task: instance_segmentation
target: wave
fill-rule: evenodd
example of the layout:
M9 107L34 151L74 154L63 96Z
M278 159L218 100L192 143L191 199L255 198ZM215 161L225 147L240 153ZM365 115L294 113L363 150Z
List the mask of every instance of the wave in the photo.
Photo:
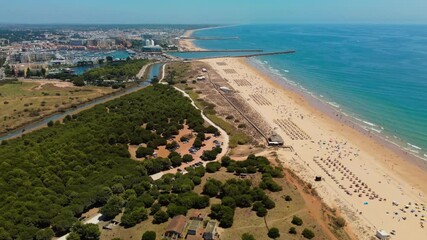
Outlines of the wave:
M363 124L364 123L368 125L373 127L376 126L378 126L373 123L363 120Z
M427 154L424 154L424 150L420 152L421 148L417 146L408 143L409 146L405 146L405 144L400 137L393 135L388 136L383 132L387 130L384 127L363 119L358 118L355 114L351 113L346 113L341 107L338 103L332 101L328 102L326 97L322 95L318 95L310 91L299 83L288 79L283 72L276 69L269 64L270 63L266 64L266 61L261 61L255 58L250 59L250 61L254 66L267 74L277 81L289 86L295 87L296 91L300 91L318 100L323 103L333 107L334 110L352 119L356 120L355 124L356 124L364 130L368 132L377 134L385 141L390 143L414 156L415 156L423 160L427 161Z
M372 130L378 133L381 133L383 131L375 128L369 128Z
M420 150L421 150L423 149L415 145L408 143L407 143L410 147Z
M334 102L327 102L328 104L336 108L340 108L340 105Z

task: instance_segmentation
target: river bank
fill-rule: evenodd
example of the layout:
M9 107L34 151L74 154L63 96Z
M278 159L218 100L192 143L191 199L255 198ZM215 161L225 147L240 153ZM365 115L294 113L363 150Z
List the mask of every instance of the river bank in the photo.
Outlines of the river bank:
M151 80L150 76L159 75L159 69L160 63L153 63L143 67L143 71L141 77L145 75L147 69L149 69L148 79L142 82L143 83L133 84L124 89L121 89L110 94L105 95L69 107L60 109L42 117L30 122L24 124L6 133L0 135L0 141L7 140L19 137L25 134L47 126L47 122L62 120L65 116L75 114L81 111L85 110L94 106L114 99L122 96L139 90L149 85ZM152 73L152 71L157 71L157 73Z

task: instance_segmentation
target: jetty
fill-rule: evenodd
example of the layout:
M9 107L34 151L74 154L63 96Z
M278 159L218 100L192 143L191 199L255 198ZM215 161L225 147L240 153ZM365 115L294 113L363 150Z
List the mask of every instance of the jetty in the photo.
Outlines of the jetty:
M180 37L180 39L197 40L237 40L241 38L237 37Z
M183 53L208 53L225 52L238 52L236 53L243 52L264 52L264 50L258 49L226 49L222 50L195 50L189 51L191 50L177 51L168 51L166 52Z
M185 58L184 60L202 60L206 59L225 58L246 58L262 56L279 55L288 54L292 54L296 52L295 50L289 50L287 51L268 52L262 53L252 54L234 55L235 56L231 55L215 56L201 58L193 59L189 59Z

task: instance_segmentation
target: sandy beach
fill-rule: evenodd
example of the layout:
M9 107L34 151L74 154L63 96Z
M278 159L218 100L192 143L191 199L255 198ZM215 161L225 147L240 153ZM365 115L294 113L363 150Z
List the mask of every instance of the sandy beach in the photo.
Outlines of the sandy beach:
M206 50L196 46L193 39L180 39L179 42L179 50L182 51L197 51ZM183 37L191 37L195 31L199 30L203 30L202 29L198 29L196 30L187 30L183 35Z
M285 88L242 59L225 58L205 60L210 66L224 78L233 89L235 94L239 94L254 110L258 112L271 127L278 134L284 139L286 145L292 146L294 151L282 148L277 151L280 161L287 167L291 169L307 182L311 183L313 187L326 204L336 209L346 218L352 229L360 239L369 239L375 235L376 230L395 231L394 239L420 239L427 234L427 228L424 229L426 212L427 175L425 171L409 161L401 154L397 153L368 135L330 117L302 96ZM316 176L322 177L322 181L314 182Z

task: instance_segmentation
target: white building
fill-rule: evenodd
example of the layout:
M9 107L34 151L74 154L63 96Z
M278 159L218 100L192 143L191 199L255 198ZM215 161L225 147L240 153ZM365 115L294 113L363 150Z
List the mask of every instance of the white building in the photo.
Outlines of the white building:
M154 40L150 39L146 39L145 42L145 46L150 47L155 46Z
M387 232L383 230L378 230L376 233L376 237L381 240L389 240L391 237L391 235Z

